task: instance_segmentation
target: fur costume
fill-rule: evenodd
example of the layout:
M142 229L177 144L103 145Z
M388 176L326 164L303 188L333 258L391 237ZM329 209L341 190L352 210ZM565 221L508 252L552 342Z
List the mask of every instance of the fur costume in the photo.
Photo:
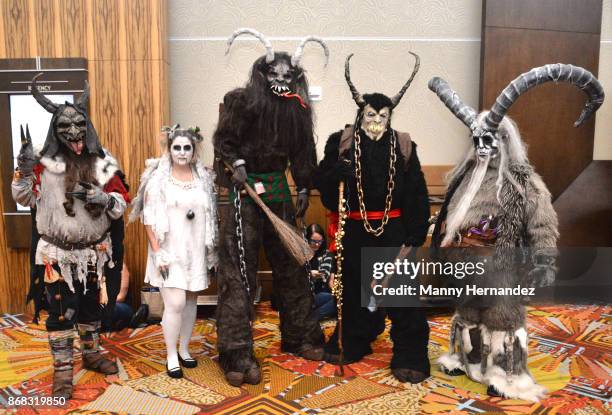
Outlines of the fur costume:
M361 271L361 248L366 247L420 247L425 240L428 226L429 208L427 189L417 154L417 147L408 134L395 131L390 126L392 112L418 71L419 57L413 54L417 60L411 77L398 94L392 98L382 94L360 94L350 80L349 62L351 55L346 60L346 79L358 108L355 124L331 135L326 144L324 157L318 168L315 183L320 192L323 204L329 211L336 212L338 208L339 182L345 181L345 197L350 212L344 228L342 278L343 287L342 304L343 322L342 331L344 358L347 362L357 361L372 352L370 345L384 329L386 315L392 320L391 336L393 343L392 372L399 380L417 383L429 376L430 370L427 349L429 330L424 310L417 308L394 308L370 310L361 306L361 297L370 293L362 292ZM326 359L334 364L339 354L338 338L340 330L338 326L326 346ZM360 207L358 177L361 182L366 215L379 216L370 220L371 227L378 229L376 233L367 229ZM390 173L393 181L389 218L386 224L380 219L387 206ZM334 238L336 230L332 225L329 237ZM359 139L359 155L357 151L357 139ZM389 165L394 160L393 170ZM357 169L358 160L361 166Z
M237 36L248 33L256 37L266 46L267 54L254 62L248 84L244 87L228 92L224 98L224 105L214 137L214 141L218 178L221 185L234 189L227 179L224 163L235 168L234 180L239 172L252 185L258 181L265 190L261 197L275 214L295 227L296 214L284 173L289 168L298 190L298 213L304 213L307 206L311 177L316 166L316 154L313 133L312 111L307 93L308 87L304 72L299 63L304 45L311 41L320 43L328 55L326 45L319 38L307 37L292 56L284 52L274 52L271 45L262 34L251 29L239 29L228 39L228 48ZM254 315L252 306L255 290L246 287L256 287L259 249L263 246L274 276L274 293L279 300L281 350L313 358L322 339L308 277L303 264L298 264L286 251L272 225L261 210L247 197L241 198L241 217L246 275L241 274L236 217L236 193L233 189L227 219L221 225L219 280L219 297L217 309L217 322L219 361L230 383L238 385L243 382L256 383L260 382L260 372L252 351L253 347L251 325Z
M36 265L44 266L44 288L49 315L46 324L55 366L53 395L70 398L72 391L72 339L76 323L83 351L83 366L106 374L117 373L116 364L102 357L99 351L98 332L102 315L99 300L100 280L105 274L106 266L113 268L113 245L110 238L111 221L121 218L129 198L115 159L101 147L95 131L87 115L88 85L76 104L59 105L52 102L39 92L36 86L37 75L32 82L32 93L41 106L54 114L45 145L39 153L34 151L29 133L22 136L22 146L18 158L18 167L12 185L13 198L22 205L36 208L35 216L38 238L35 256ZM39 287L35 280L33 287Z
M590 97L576 126L590 116L603 102L603 90L592 74L582 68L560 64L538 67L516 78L500 95L491 111L485 111L478 115L440 78L431 79L429 86L458 118L471 129L475 148L471 148L463 161L450 173L447 193L437 221L432 240L433 249L444 247L462 247L473 250L473 246L492 250L493 260L488 269L494 277L487 279L486 284L493 287L512 287L518 284L546 286L554 281L558 220L551 203L551 196L540 176L535 173L527 158L525 147L516 125L505 114L514 101L523 93L534 86L549 81L568 81L583 89ZM483 298L472 299L472 303L460 306L454 316L451 331L450 350L438 360L444 372L454 376L466 373L471 379L487 384L489 395L537 401L545 395L545 389L535 383L527 368L528 342L525 307L520 297L502 297L491 304ZM517 257L520 247L530 248L532 255L524 266Z

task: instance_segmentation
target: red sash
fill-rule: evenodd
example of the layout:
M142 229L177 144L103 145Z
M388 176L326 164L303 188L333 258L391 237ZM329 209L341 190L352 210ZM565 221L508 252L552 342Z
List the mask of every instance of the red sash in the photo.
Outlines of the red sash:
M339 216L337 212L330 212L326 215L330 218L330 222L328 226L327 231L330 243L328 248L330 252L336 252L336 243L335 238L338 228L338 224ZM384 211L366 211L366 216L368 220L382 220L384 216ZM353 220L363 220L360 211L348 212L347 218ZM388 218L396 218L401 217L402 212L400 208L390 210L388 214Z

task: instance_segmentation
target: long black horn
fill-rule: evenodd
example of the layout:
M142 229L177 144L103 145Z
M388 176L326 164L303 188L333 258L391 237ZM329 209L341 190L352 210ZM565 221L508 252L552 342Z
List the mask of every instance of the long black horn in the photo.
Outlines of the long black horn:
M225 54L228 54L231 46L236 38L241 35L245 34L249 34L257 38L265 46L266 50L266 63L270 63L274 61L275 54L271 43L262 33L254 29L248 28L240 28L234 31L227 41L227 48Z
M391 103L392 101L393 108L397 106L401 100L404 94L411 84L414 78L419 70L420 66L420 57L416 54L412 52L408 52L415 57L415 64L411 76L401 89L395 96L391 98Z
M33 96L40 105L46 110L51 113L55 113L59 106L51 101L46 97L38 90L36 81L39 77L43 75L43 73L39 73L32 79L31 86L31 92Z
M323 49L326 59L325 66L327 66L329 59L329 50L327 45L323 39L319 37L313 36L306 36L301 42L296 49L291 59L291 63L293 67L299 66L303 53L305 45L309 42L315 42L320 44Z
M345 78L351 92L354 100L360 108L364 107L366 103L362 95L358 91L352 82L350 76L350 60L353 54L347 56L345 63Z
M463 102L457 93L451 89L447 82L443 78L435 77L429 81L428 85L429 89L437 94L440 99L456 117L460 119L468 128L471 128L474 121L475 121L477 114L473 108Z
M83 111L87 112L87 106L89 98L90 92L89 84L87 80L85 80L85 85L83 93L81 95L77 101L76 105L82 109Z
M578 119L574 124L575 128L579 126L595 112L602 104L604 100L604 91L602 86L592 73L581 67L565 64L558 63L556 64L549 64L532 69L528 72L522 74L512 81L502 92L497 98L495 103L485 118L485 123L488 129L494 130L497 129L503 118L513 103L517 100L519 96L535 86L548 82L568 82L576 86L582 90L587 94L588 99Z

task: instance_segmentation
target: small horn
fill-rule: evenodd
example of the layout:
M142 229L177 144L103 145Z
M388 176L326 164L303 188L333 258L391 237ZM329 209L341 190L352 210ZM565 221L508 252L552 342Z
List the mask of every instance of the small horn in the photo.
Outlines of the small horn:
M497 98L493 106L484 121L488 129L492 130L496 130L509 109L519 96L535 86L551 81L556 82L568 82L576 86L582 90L587 94L588 99L578 119L574 124L574 127L578 127L596 111L602 104L604 100L604 91L602 86L595 76L590 72L584 68L567 64L558 63L556 64L550 64L531 69L530 71L522 74L512 81L502 92Z
M89 84L87 80L85 80L85 86L83 92L77 101L76 105L82 109L83 111L87 112L87 106L89 98L90 92Z
M58 105L54 103L38 91L36 82L39 77L43 75L43 73L39 73L32 79L31 86L31 92L33 96L40 105L46 110L51 113L56 113L54 112L58 109Z
M411 76L401 89L395 96L390 99L393 105L393 108L397 106L401 100L404 94L411 84L414 78L419 70L420 66L420 57L416 54L412 52L408 52L415 57L415 64Z
M33 141L31 140L31 136L29 130L29 124L26 124L26 138L28 141L29 142Z
M22 125L20 125L20 137L22 146L26 144L27 143L26 136L24 133L24 130Z
M270 42L263 34L256 30L249 28L240 28L234 31L227 41L227 48L225 54L228 54L231 46L236 38L244 34L249 34L255 37L262 42L266 49L266 63L270 63L273 62L275 54L272 46Z
M326 58L325 65L326 66L328 65L329 57L329 50L327 45L323 39L319 37L313 36L306 36L300 43L296 49L291 59L291 64L295 67L299 66L301 59L303 55L303 51L305 46L308 42L315 42L320 44L323 49Z
M365 102L362 95L358 91L352 82L350 76L350 60L353 54L347 56L345 63L345 78L351 92L354 100L360 108L364 107L366 103Z
M429 89L437 94L440 99L456 117L460 119L467 127L471 129L471 127L476 118L477 114L473 108L463 102L457 93L451 89L447 82L443 78L435 77L429 81L428 85Z

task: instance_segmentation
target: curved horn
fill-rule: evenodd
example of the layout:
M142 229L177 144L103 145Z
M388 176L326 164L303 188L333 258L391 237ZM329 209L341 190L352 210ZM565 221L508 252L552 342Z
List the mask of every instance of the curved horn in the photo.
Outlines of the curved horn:
M53 113L57 110L59 106L51 101L46 97L38 90L36 81L39 77L43 75L43 73L39 73L32 79L31 86L31 92L33 96L40 105L46 110L51 113Z
M527 72L520 75L509 84L496 99L495 103L485 118L485 123L488 128L492 130L497 129L503 118L513 103L517 100L519 96L535 86L552 81L557 82L561 81L570 83L576 86L582 90L588 95L588 99L578 119L574 124L574 127L578 127L596 111L602 104L604 100L604 94L603 87L593 74L584 68L567 64L556 63L534 68Z
M89 84L87 80L85 80L85 86L83 92L77 101L76 105L82 109L83 111L87 112L87 107L90 91Z
M225 54L228 54L231 46L235 39L239 36L245 34L249 34L255 37L262 42L266 49L266 63L271 63L274 59L274 51L271 43L263 34L256 30L249 28L240 28L234 31L227 41L227 48Z
M354 100L361 109L366 104L363 98L362 94L359 93L354 85L351 80L350 75L350 60L353 54L347 56L345 63L345 78L351 92Z
M411 76L401 89L395 96L391 98L391 103L392 101L393 108L398 105L404 94L411 84L411 83L419 70L420 66L420 57L416 54L412 52L408 52L415 57L415 64Z
M291 63L293 67L299 66L303 53L305 45L309 42L315 42L320 44L323 49L326 58L325 65L326 66L328 65L329 57L329 50L327 45L323 39L319 37L313 36L306 36L301 42L296 49L291 59Z
M443 78L435 77L429 81L428 85L429 89L437 94L440 99L456 117L460 119L467 127L471 129L471 127L476 118L477 114L473 108L463 102L457 93L451 89L447 82Z

